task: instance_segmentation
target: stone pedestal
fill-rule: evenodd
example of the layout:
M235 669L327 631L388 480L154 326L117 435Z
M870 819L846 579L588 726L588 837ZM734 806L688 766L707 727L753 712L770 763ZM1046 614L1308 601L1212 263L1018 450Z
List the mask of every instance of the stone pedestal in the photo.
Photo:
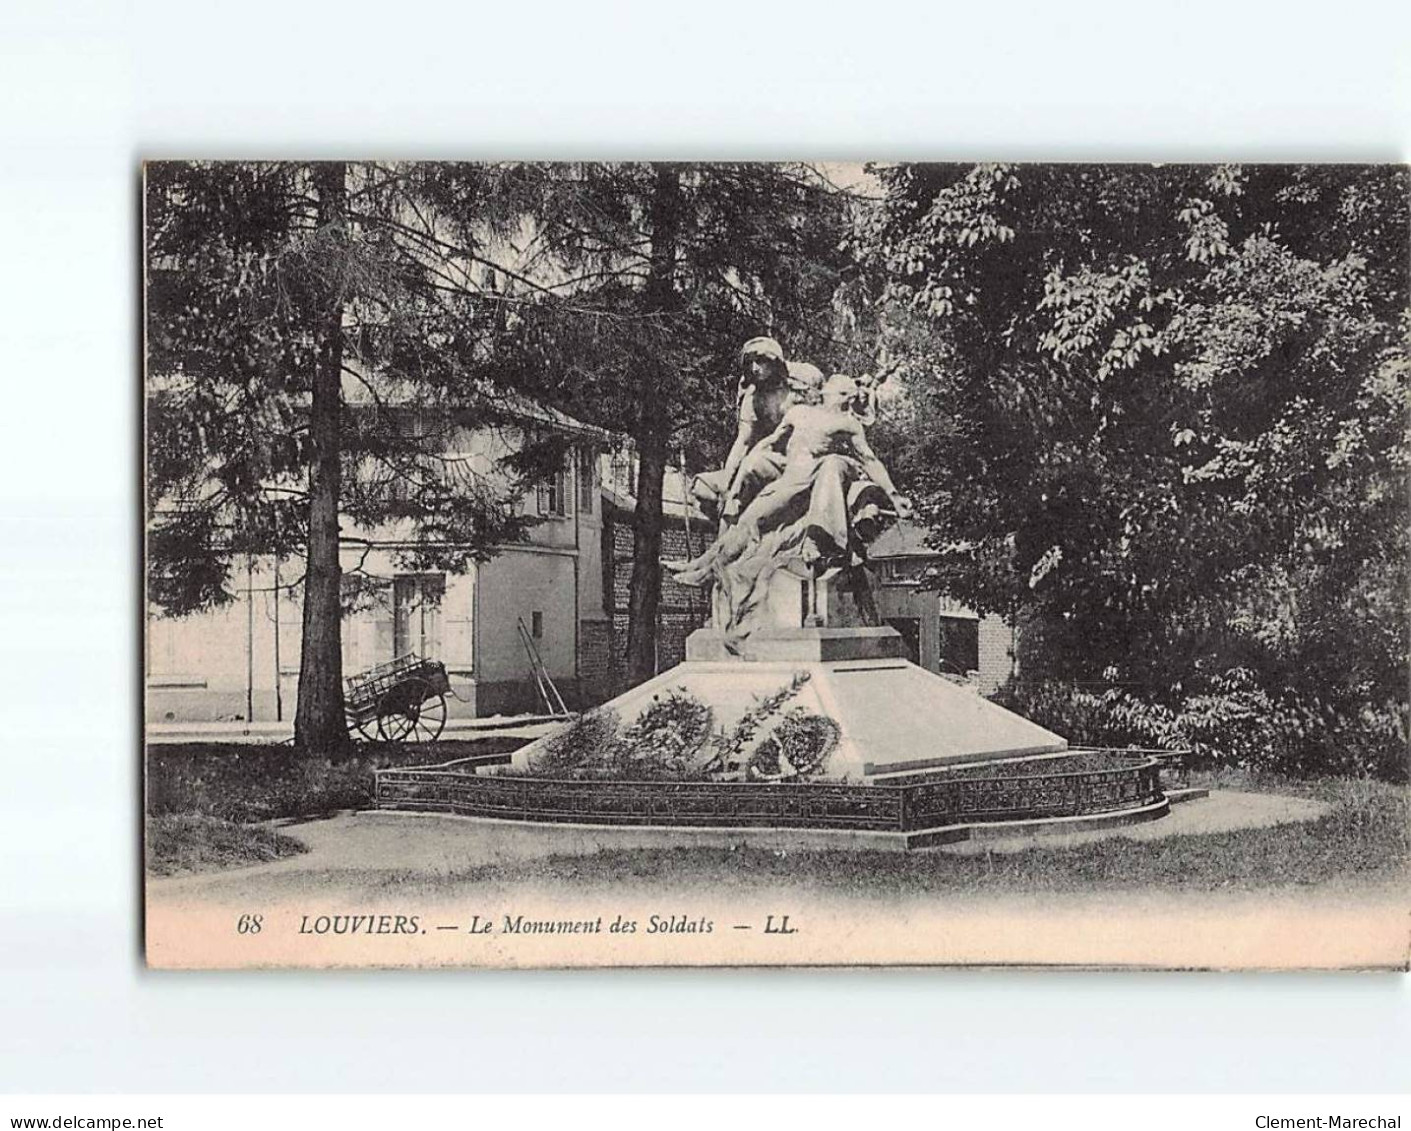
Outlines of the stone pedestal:
M829 716L841 730L840 743L823 768L831 779L883 781L937 767L1062 752L1067 740L981 697L976 692L902 659L903 641L890 627L804 627L762 629L745 641L741 655L728 652L723 634L707 628L688 637L686 661L608 703L626 726L659 694L679 688L712 707L716 727L730 728L760 700L787 686L799 672L809 679L787 706ZM525 765L533 747L525 747L514 756L516 765Z

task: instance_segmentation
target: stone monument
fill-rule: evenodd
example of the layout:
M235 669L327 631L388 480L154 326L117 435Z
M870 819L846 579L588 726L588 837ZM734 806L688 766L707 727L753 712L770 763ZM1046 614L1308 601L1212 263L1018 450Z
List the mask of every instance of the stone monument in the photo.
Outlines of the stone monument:
M825 380L815 366L787 361L774 339L756 338L744 345L737 395L737 438L722 469L697 477L692 494L719 524L714 540L696 559L667 564L678 582L711 590L712 624L689 636L684 663L619 696L608 705L628 723L659 695L679 687L711 707L717 721L729 726L759 701L806 673L794 704L835 721L841 736L822 771L830 779L884 782L936 767L996 759L1015 759L1064 751L1067 741L964 687L907 661L901 636L877 617L866 547L890 524L909 516L911 507L867 442L865 427L874 418L876 382L836 373ZM533 756L527 747L514 761Z

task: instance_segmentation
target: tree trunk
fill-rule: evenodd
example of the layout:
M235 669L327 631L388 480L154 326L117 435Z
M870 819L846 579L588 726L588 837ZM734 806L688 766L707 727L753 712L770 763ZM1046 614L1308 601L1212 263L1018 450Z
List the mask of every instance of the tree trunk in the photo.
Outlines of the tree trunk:
M307 750L339 751L347 746L341 667L341 569L339 550L341 372L343 360L343 304L340 263L326 269L326 289L318 340L318 353L313 382L310 421L311 456L309 490L309 526L302 623L303 627L294 743ZM316 165L314 175L320 226L332 231L339 243L346 239L346 167L342 162Z
M634 519L633 559L629 587L627 652L626 651L628 685L634 686L656 675L656 646L659 617L663 515L663 487L667 453L664 436L639 430L637 440L639 458Z
M635 432L639 461L634 518L633 562L629 591L626 661L628 685L637 685L656 674L656 651L659 621L663 511L663 487L671 430L669 398L665 395L665 383L671 379L659 350L639 359L638 381L641 409ZM681 184L679 167L668 164L655 165L649 220L652 253L645 293L647 313L667 313L676 306L674 277L681 208Z

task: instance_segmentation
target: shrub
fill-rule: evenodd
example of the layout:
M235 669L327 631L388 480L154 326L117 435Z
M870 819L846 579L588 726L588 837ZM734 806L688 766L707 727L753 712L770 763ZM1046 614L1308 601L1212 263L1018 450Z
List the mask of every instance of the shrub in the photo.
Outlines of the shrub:
M532 774L547 777L571 777L586 768L609 760L611 752L617 741L620 725L619 716L610 708L602 708L582 715L562 730L547 738L530 758L528 768Z
M1177 698L1172 705L1118 687L1097 693L1057 681L1013 685L997 698L1007 706L1079 744L1104 747L1144 747L1191 750L1192 764L1307 777L1321 775L1369 775L1391 781L1407 780L1407 712L1399 705L1342 704L1316 701L1289 690L1263 687L1251 670L1237 667L1209 679L1201 691Z
M1184 746L1190 749L1193 763L1199 765L1222 765L1249 770L1276 769L1288 764L1290 743L1300 735L1301 727L1297 714L1286 705L1277 703L1255 683L1251 674L1243 669L1233 669L1212 680L1211 691L1185 698L1173 728Z
M1073 684L1055 681L1014 685L996 698L1003 705L1079 745L1107 747L1179 748L1174 734L1175 720L1173 712L1162 704L1150 702L1118 687L1096 694Z

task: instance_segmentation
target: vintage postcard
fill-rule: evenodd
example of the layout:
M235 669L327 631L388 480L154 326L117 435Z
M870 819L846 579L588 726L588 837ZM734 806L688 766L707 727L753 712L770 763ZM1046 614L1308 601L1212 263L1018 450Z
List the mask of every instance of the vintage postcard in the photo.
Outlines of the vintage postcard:
M932 965L1405 970L1411 957L1411 789L1408 785L1408 493L1411 348L1407 167L1388 165L162 162L144 167L146 960L159 968Z

